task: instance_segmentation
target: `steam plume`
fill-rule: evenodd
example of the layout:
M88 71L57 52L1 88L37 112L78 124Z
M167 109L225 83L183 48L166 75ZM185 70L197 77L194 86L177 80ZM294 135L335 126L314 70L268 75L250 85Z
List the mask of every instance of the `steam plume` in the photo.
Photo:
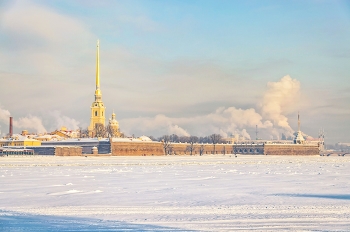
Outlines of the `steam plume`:
M46 132L46 130L42 123L42 121L39 117L30 115L29 116L20 118L18 120L14 120L14 126L18 128L28 129L32 129L36 131L38 133L42 133Z
M275 138L279 138L281 131L287 135L292 135L293 131L288 122L288 118L285 115L290 112L293 112L293 107L298 99L300 87L300 83L288 75L275 82L268 82L267 89L263 96L259 108L261 112L257 112L255 108L245 109L230 107L221 107L209 114L194 117L180 118L173 118L162 115L157 115L153 118L149 117L132 118L121 120L122 129L128 132L139 133L143 134L147 133L155 135L171 134L184 135L188 135L190 131L197 135L203 136L214 133L218 133L225 137L232 135L246 139L250 139L250 135L247 131L248 128L255 128L256 125L262 132Z
M30 115L26 116L28 117L22 117L17 120L15 118L13 121L14 126L18 128L25 129L32 129L36 131L38 133L42 133L47 131L43 125L42 121L39 117ZM11 115L9 111L4 109L0 108L0 122L5 123L3 124L8 124L10 115Z
M278 128L282 128L287 135L292 135L293 131L288 122L288 118L284 114L290 110L298 99L300 87L300 82L295 79L293 79L288 75L283 77L280 81L276 82L269 82L266 87L268 88L263 97L262 105L261 109L262 115L265 119L271 120L274 126Z

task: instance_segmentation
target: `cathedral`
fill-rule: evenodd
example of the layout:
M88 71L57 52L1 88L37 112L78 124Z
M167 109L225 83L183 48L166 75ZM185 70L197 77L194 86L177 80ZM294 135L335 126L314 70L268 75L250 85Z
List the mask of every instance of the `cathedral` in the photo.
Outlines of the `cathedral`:
M106 132L112 137L119 137L120 135L119 128L119 124L115 118L115 114L113 111L112 117L109 121L107 128L105 122L105 110L106 108L102 100L102 93L100 87L99 53L99 41L97 41L96 67L96 81L95 100L91 106L91 111L90 124L88 128L89 133L89 137L105 137Z

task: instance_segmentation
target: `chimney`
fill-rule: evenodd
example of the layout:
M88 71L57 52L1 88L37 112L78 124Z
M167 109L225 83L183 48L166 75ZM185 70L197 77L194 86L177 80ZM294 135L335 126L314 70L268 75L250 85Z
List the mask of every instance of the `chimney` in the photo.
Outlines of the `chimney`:
M10 117L9 126L9 136L12 137L13 133L13 117Z

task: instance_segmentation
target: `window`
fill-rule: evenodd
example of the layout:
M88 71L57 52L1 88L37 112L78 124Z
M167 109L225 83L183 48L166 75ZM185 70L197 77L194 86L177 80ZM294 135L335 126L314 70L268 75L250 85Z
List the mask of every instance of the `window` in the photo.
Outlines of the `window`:
M103 113L102 111L102 115L103 117Z
M95 111L95 115L96 117L98 113L96 112L98 111Z

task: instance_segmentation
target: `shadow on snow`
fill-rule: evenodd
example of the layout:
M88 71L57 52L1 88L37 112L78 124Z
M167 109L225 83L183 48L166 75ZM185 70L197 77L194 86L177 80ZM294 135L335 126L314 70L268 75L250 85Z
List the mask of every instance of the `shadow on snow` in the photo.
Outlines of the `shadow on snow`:
M320 198L331 199L346 200L350 200L350 194L276 194L276 196L280 196L297 197L314 198Z
M84 218L73 217L53 216L31 215L25 214L20 214L9 212L0 211L0 231L16 232L23 231L39 231L37 232L48 231L101 231L99 232L108 231L186 231L178 228L167 227L145 224L134 224L125 222L109 220L104 220Z

